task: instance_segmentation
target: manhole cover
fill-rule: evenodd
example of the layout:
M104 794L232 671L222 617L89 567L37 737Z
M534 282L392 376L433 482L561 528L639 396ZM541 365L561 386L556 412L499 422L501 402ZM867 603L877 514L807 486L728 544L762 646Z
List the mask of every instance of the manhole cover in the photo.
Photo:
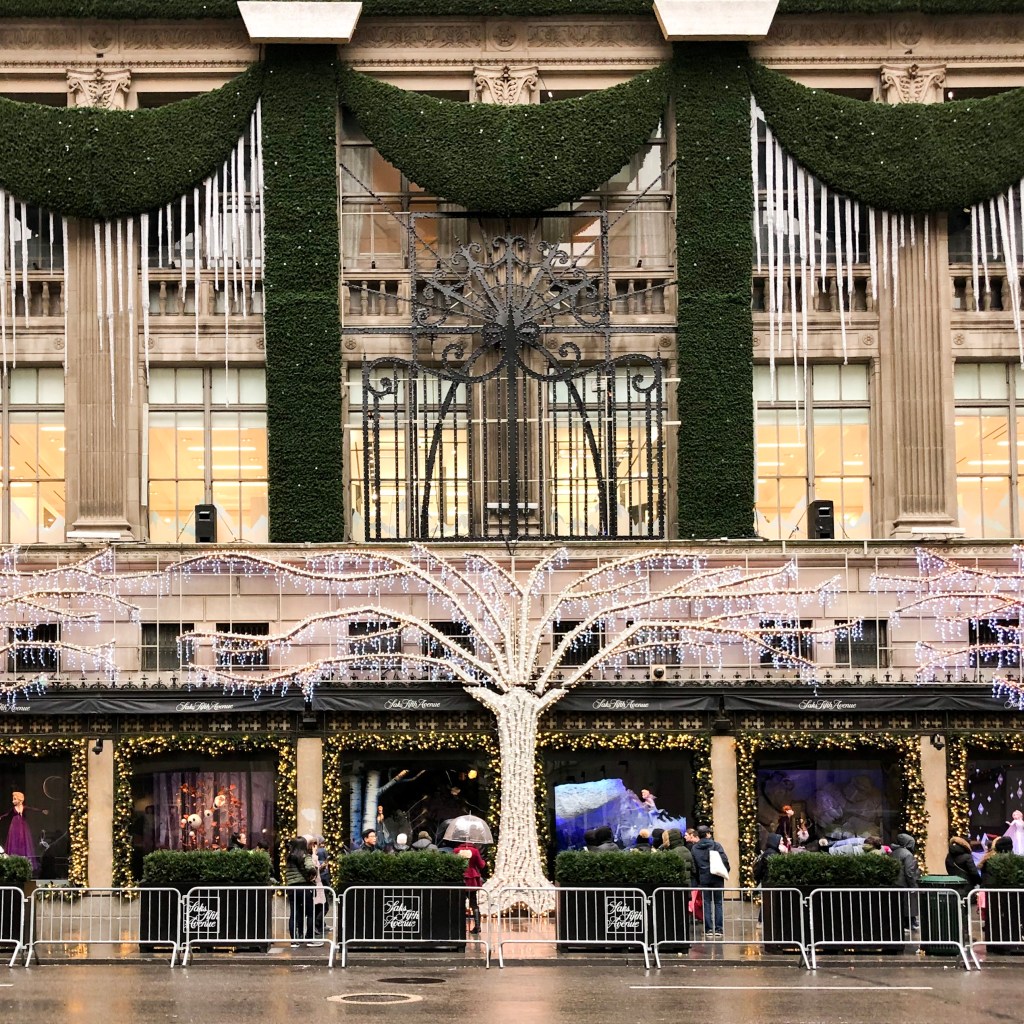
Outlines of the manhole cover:
M446 983L446 979L431 977L396 977L394 978L384 978L378 979L379 982L387 984L414 985L421 985L442 984Z
M415 1003L423 1000L421 996L403 993L352 993L327 997L327 1001L339 1003L361 1005L400 1004Z

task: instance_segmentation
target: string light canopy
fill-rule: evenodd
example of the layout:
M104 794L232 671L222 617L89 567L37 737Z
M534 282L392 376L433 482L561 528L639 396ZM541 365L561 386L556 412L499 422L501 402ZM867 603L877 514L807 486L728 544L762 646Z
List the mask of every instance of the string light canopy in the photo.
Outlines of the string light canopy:
M927 616L934 622L935 638L920 639L916 645L917 677L921 680L933 680L937 673L953 669L994 668L992 696L1024 711L1024 684L1020 677L1022 647L1021 614L1024 609L1024 548L1014 546L1012 554L1015 569L1000 571L963 563L926 549L917 550L918 576L875 575L870 583L872 591L896 593L900 603L892 618L895 625L901 617Z
M222 577L242 594L278 587L281 594L320 596L319 610L277 633L254 636L240 628L188 630L178 637L186 685L259 695L298 687L308 698L324 680L358 680L369 674L386 686L418 681L461 687L495 715L501 764L500 838L490 888L546 889L534 811L534 772L539 718L567 692L602 671L619 672L630 666L695 662L720 668L738 652L814 680L811 640L827 641L844 627L800 625L806 612L827 607L838 593L838 576L801 587L795 561L764 567L711 563L699 557L662 551L609 560L574 558L562 548L535 560L516 558L505 565L485 556L443 557L421 546L404 555L362 548L325 552L291 562L247 552L206 551L149 571L117 566L112 551L50 571L22 572L10 561L0 564L0 584L28 619L112 629L118 618L139 619L138 607L210 592L210 577ZM550 896L526 893L523 900L544 910ZM114 651L101 644L93 654L99 664ZM69 648L63 639L39 645L48 650ZM119 670L111 666L107 675L116 684Z

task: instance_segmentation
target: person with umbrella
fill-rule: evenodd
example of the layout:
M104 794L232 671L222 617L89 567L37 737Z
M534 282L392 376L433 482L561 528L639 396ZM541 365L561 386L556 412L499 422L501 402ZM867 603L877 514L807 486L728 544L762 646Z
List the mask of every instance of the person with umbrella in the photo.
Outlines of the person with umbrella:
M472 815L462 815L451 820L445 830L444 840L457 843L452 853L465 859L464 883L468 891L467 898L473 921L470 934L480 933L481 917L478 902L478 891L483 885L483 872L487 868L477 846L494 842L489 828L484 820Z

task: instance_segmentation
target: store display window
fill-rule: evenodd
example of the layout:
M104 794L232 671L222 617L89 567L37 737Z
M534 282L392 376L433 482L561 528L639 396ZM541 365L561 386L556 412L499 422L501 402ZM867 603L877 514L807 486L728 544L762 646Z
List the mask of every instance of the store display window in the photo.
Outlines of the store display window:
M690 825L700 824L694 820L695 792L692 759L688 753L676 751L604 752L597 751L566 754L550 752L546 755L546 769L553 806L553 852L584 848L587 830L606 826L611 829L614 841L623 848L634 846L640 830L679 828L682 832Z
M69 755L36 759L0 758L0 846L6 854L26 857L30 861L33 877L42 880L67 880L71 838L69 834L71 759Z
M133 853L132 874L140 878L144 854L161 849L179 850L224 849L242 846L252 849L264 846L272 853L275 847L276 757L215 757L183 752L140 760L135 766L132 781L133 820L131 829Z

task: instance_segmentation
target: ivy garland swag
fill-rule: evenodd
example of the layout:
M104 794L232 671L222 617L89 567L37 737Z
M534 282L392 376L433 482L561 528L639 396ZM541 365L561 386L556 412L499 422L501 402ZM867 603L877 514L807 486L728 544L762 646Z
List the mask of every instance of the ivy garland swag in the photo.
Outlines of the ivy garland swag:
M878 104L816 91L752 61L748 65L752 91L772 132L795 160L831 189L875 208L896 213L937 212L966 207L998 195L1024 178L1024 148L1020 145L1024 111L1024 88L977 100L966 100L932 104Z
M189 752L213 757L235 755L242 753L270 753L276 755L275 827L279 842L297 833L297 776L295 747L292 740L269 735L211 736L173 734L162 736L132 736L117 740L114 747L113 854L113 885L122 888L138 882L131 874L132 843L131 828L133 815L132 778L139 759L172 752Z
M269 46L267 55L266 82L262 104L265 190L265 308L270 540L276 542L337 542L344 538L338 213L337 202L335 48L324 46Z
M363 0L363 16L420 17L458 16L532 17L605 14L623 16L651 14L654 0ZM136 20L150 18L169 20L237 18L236 0L0 0L0 17L83 18ZM918 12L929 14L964 14L966 0L780 0L778 14L884 14ZM976 14L1020 13L1024 10L1024 0L970 0L970 12Z
M752 870L758 851L756 764L758 756L764 752L803 749L818 751L853 751L895 755L900 766L903 795L900 829L914 836L919 850L925 850L928 824L921 764L920 736L888 732L876 733L862 736L846 733L820 733L802 732L792 733L766 732L739 736L736 744L742 885L754 885Z
M94 108L58 108L0 98L0 130L6 142L0 168L0 187L23 202L37 205L64 215L92 219L121 217L159 207L178 199L219 167L244 134L263 85L263 66L256 65L217 90L161 107L131 111L113 111Z
M576 98L537 105L506 106L443 100L402 89L343 66L339 75L340 98L380 153L420 187L474 212L506 216L524 215L547 210L591 192L617 173L644 145L664 113L669 82L667 65L643 72L625 83Z
M20 737L0 738L0 757L34 759L71 754L71 770L68 788L69 798L69 815L68 838L69 849L68 880L71 886L82 887L87 885L88 850L88 769L87 762L89 741L85 739L48 739Z

